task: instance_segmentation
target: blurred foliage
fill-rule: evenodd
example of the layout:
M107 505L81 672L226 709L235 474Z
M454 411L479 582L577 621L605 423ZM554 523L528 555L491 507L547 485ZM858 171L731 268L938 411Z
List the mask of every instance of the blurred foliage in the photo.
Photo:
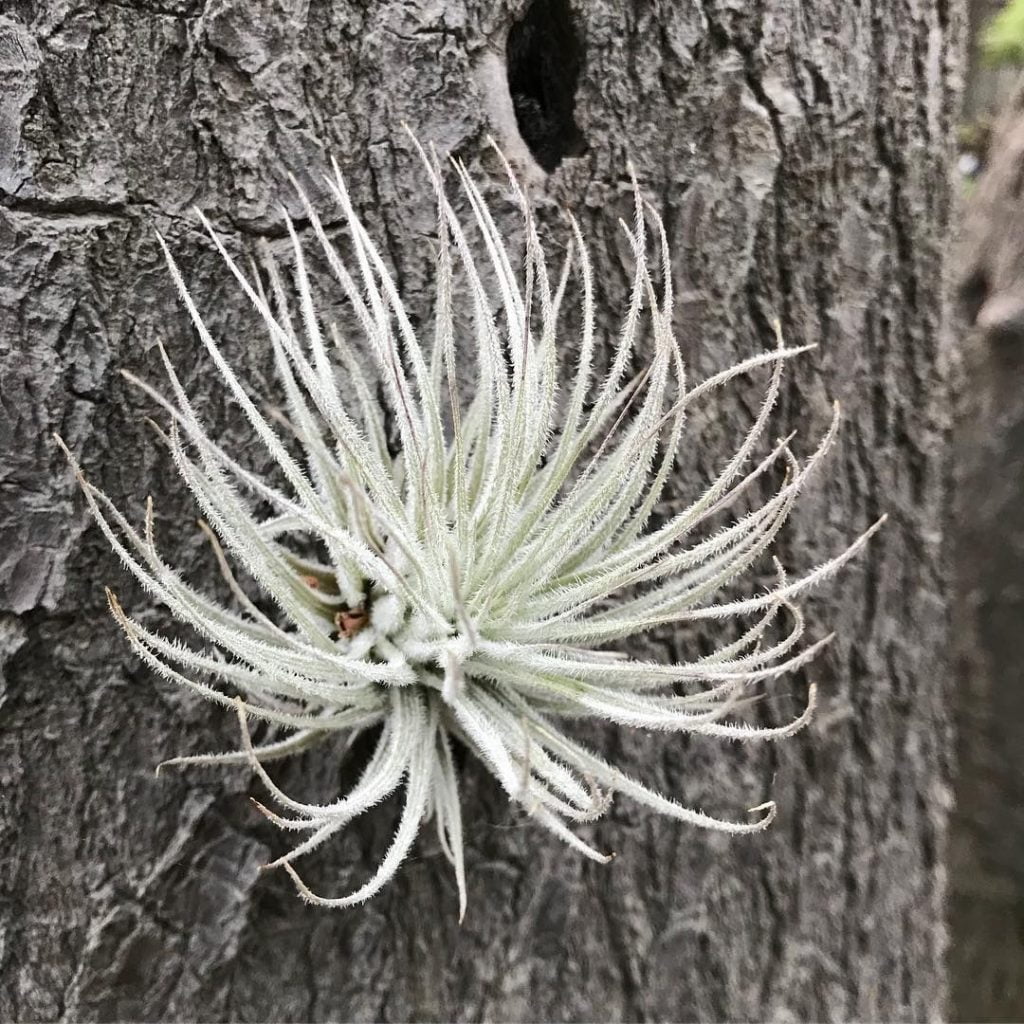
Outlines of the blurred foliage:
M963 194L968 196L973 193L977 179L987 164L989 147L991 142L992 126L990 119L986 117L980 117L974 120L958 124L956 130L956 140L958 156L957 170Z
M972 152L984 157L987 153L991 140L992 126L990 118L981 117L969 122L962 122L956 126L956 139L958 150Z
M984 63L989 66L1024 65L1024 0L1008 0L1004 7L989 22L981 34L980 49Z

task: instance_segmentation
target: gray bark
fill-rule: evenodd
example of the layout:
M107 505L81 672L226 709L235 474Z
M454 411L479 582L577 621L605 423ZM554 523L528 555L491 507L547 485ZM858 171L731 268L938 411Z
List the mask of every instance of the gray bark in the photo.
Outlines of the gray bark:
M13 1020L638 1019L938 1019L944 1010L944 855L951 769L945 529L948 392L942 245L949 216L948 152L963 15L957 2L739 0L575 4L573 18L584 47L573 133L555 123L533 133L570 153L549 176L531 161L508 95L504 37L523 4L408 2L252 5L226 0L120 3L11 0L0 17L0 354L1 358L0 603L5 664L0 751L4 837L0 1017ZM272 394L267 348L189 209L206 209L237 252L280 232L289 170L315 188L327 150L337 155L418 316L430 314L430 200L400 123L489 174L482 138L489 129L527 171L540 220L554 231L563 204L580 215L603 287L601 330L612 332L629 277L615 217L628 214L627 157L665 218L675 247L680 337L695 378L771 343L771 317L780 315L788 341L821 346L792 370L780 408L779 433L798 425L809 446L840 399L846 423L830 469L801 502L779 552L794 569L819 563L887 509L892 519L877 544L808 604L811 629L839 636L813 670L825 700L814 727L784 746L738 747L608 728L589 733L601 750L683 802L726 814L776 796L782 812L770 833L737 841L671 824L622 801L589 834L620 855L608 868L585 862L510 811L496 786L469 762L465 779L470 911L460 929L448 865L428 840L387 891L363 908L334 913L303 906L284 875L257 873L283 841L248 808L248 772L152 773L161 758L235 745L231 716L156 681L133 660L106 613L102 585L113 583L130 609L146 608L87 517L50 435L58 429L96 480L136 518L152 492L164 551L212 577L216 571L193 526L194 513L142 419L154 410L117 375L121 366L158 380L157 343L163 341L227 443L244 445L245 431L197 350L158 255L154 227L168 237L203 308L234 359ZM691 494L747 423L754 398L740 387L693 419L672 496ZM311 861L307 877L318 891L352 888L389 839L392 804ZM279 769L286 789L329 792L339 765L316 750ZM770 705L773 717L795 708L808 680L798 675ZM692 650L693 637L666 633L654 649L664 655ZM540 52L544 66L560 68L565 54Z

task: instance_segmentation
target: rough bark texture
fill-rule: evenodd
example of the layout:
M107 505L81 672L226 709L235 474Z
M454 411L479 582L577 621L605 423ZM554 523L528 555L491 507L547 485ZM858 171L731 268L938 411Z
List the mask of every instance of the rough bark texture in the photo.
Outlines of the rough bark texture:
M950 210L947 167L962 11L948 0L579 2L570 14L583 50L572 133L561 114L559 32L524 50L542 87L509 97L504 38L525 5L429 0L259 4L231 0L131 2L9 0L0 19L0 387L0 636L6 659L0 739L4 830L0 1018L14 1020L633 1019L938 1019L944 1007L944 854L951 768L944 528L947 413L941 247ZM814 670L825 700L813 729L781 747L739 747L608 729L591 733L604 751L692 805L729 813L775 795L782 812L768 835L736 841L676 826L620 801L591 836L620 855L609 868L586 863L511 812L494 784L466 769L470 911L460 929L449 869L429 841L383 896L352 912L316 911L300 903L286 876L257 872L282 840L249 811L247 772L152 775L161 757L234 745L230 717L153 679L132 660L105 611L102 584L115 583L129 608L145 608L87 518L50 433L59 429L95 480L136 516L152 492L164 549L213 575L187 502L141 418L153 410L116 373L121 366L157 378L156 342L164 342L227 441L244 445L244 431L198 352L159 258L152 229L165 233L230 354L270 390L268 351L188 208L205 208L239 251L282 230L277 208L291 170L315 189L327 150L338 156L396 266L414 311L429 314L431 208L400 122L486 170L483 135L491 129L527 171L541 221L557 226L559 205L575 208L593 245L607 331L629 283L616 216L628 213L627 156L667 220L676 251L682 346L697 377L769 343L776 314L790 342L820 344L791 374L779 417L814 437L840 399L846 423L830 474L804 497L781 548L790 566L812 566L887 509L892 521L876 545L810 603L811 628L840 636ZM695 416L674 486L682 497L719 462L756 401L740 388ZM392 829L391 806L311 861L307 877L319 890L340 891L360 879ZM330 785L339 767L314 751L280 770L291 787ZM511 112L530 120L521 135L569 154L549 176L531 161ZM795 679L771 705L772 716L793 708L807 681ZM659 649L681 654L692 638L666 633Z
M989 148L987 168L971 198L956 266L965 313L978 329L964 333L964 381L956 440L955 623L958 693L956 704L959 768L950 848L951 1006L957 1020L1020 1020L1024 1015L1024 669L1020 655L1024 615L1024 491L1022 469L1024 454L1024 234L1024 204L1021 200L1021 161L1024 151L1023 82L998 121Z

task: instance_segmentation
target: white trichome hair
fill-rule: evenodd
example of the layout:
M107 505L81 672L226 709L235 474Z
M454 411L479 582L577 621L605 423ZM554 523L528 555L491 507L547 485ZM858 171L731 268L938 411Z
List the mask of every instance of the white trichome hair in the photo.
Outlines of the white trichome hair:
M454 743L462 744L533 821L596 862L610 860L572 829L601 816L616 793L684 823L728 833L757 833L776 817L775 802L760 803L742 820L721 820L651 789L565 732L564 723L591 717L629 727L743 740L790 737L808 722L815 702L812 684L802 713L784 724L755 727L738 717L757 695L751 689L806 664L831 637L807 643L798 599L858 553L880 521L837 556L795 579L766 559L800 492L837 435L838 413L808 459L799 461L788 438L764 443L785 362L811 347L785 348L782 340L691 387L676 338L669 248L663 223L636 186L633 224L620 223L632 255L632 286L614 337L599 331L593 268L579 224L569 215L565 258L550 268L527 199L506 163L511 196L521 212L523 241L517 256L463 163L452 161L469 224L464 224L446 196L438 160L419 150L437 207L434 314L428 330L415 327L390 268L358 215L338 166L326 180L345 227L343 245L333 238L296 182L311 237L358 325L360 345L351 345L315 302L299 230L284 213L291 244L287 277L264 249L262 273L243 270L204 217L211 239L265 326L288 411L271 414L236 373L206 324L162 238L167 264L200 341L274 471L269 478L243 466L205 427L164 350L167 396L127 373L169 416L163 438L194 500L232 596L229 606L202 592L162 558L155 544L151 500L139 529L74 465L91 513L123 563L150 595L197 634L196 646L169 638L128 614L108 590L109 606L138 657L156 673L239 713L241 751L174 758L166 764L250 764L278 808L257 807L297 843L279 859L306 900L330 908L358 904L381 890L407 856L422 825L432 822L456 877L461 918L466 905L462 811ZM666 505L688 412L725 385L760 371L768 376L755 418L713 480L690 503ZM403 803L393 840L371 878L343 896L311 893L294 868L297 861L403 787ZM372 752L353 788L329 803L302 802L277 787L265 764L345 734L370 731ZM613 646L652 629L706 621L719 646L691 660L667 663L631 657ZM722 590L765 567L772 585L731 600ZM269 722L271 738L254 747L247 720Z

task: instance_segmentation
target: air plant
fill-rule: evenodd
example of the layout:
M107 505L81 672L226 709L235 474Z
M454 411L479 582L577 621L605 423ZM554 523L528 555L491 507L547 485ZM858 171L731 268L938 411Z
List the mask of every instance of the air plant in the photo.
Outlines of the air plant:
M288 408L277 417L264 411L221 353L162 238L167 265L203 346L277 473L276 483L244 466L206 431L163 348L170 396L125 373L170 416L162 437L209 525L203 524L233 597L230 608L204 593L163 560L155 544L151 500L140 531L73 464L92 514L123 563L150 594L200 637L201 647L168 638L129 615L108 589L110 608L138 657L158 674L238 712L241 751L173 758L172 765L250 764L280 808L260 811L299 841L271 865L286 868L305 900L331 908L358 904L381 890L407 856L422 825L432 820L457 881L461 919L466 903L462 815L453 741L473 754L531 819L595 862L610 860L570 828L601 816L616 792L678 821L731 834L763 831L776 816L775 802L761 803L743 820L722 820L657 793L569 735L561 723L591 717L630 727L735 739L776 739L796 733L812 716L815 686L798 718L781 725L756 727L736 718L755 697L752 688L806 664L831 638L807 644L797 598L856 555L879 522L833 559L793 580L775 562L775 583L753 596L722 599L722 590L764 562L798 495L837 435L838 412L812 455L801 463L786 436L765 453L764 439L786 361L811 347L774 346L689 387L675 335L669 247L663 223L636 186L633 226L621 223L634 259L631 291L616 339L598 337L592 265L580 226L568 216L568 243L556 277L550 271L527 199L506 163L511 194L521 211L526 251L516 258L465 166L452 162L473 226L465 228L446 195L437 159L419 151L437 203L436 290L431 340L413 326L392 273L357 215L338 165L326 181L347 225L344 256L296 182L310 231L356 319L368 360L318 311L297 227L283 214L291 244L289 279L264 250L262 274L243 270L204 217L203 224L266 329ZM769 373L759 412L718 475L684 508L666 511L664 500L689 409L728 383L763 368ZM329 899L310 892L293 864L404 786L404 802L394 839L372 877L347 895ZM362 775L346 794L325 804L299 801L278 788L264 764L345 733L354 734L380 727ZM707 621L721 639L714 652L673 664L637 659L615 649L615 643L663 626ZM572 279L579 296L578 331L568 338L564 308ZM249 718L279 727L263 745L252 744ZM265 599L261 608L230 568L240 565ZM611 346L610 366L597 374L598 353ZM660 260L649 262L648 217Z

